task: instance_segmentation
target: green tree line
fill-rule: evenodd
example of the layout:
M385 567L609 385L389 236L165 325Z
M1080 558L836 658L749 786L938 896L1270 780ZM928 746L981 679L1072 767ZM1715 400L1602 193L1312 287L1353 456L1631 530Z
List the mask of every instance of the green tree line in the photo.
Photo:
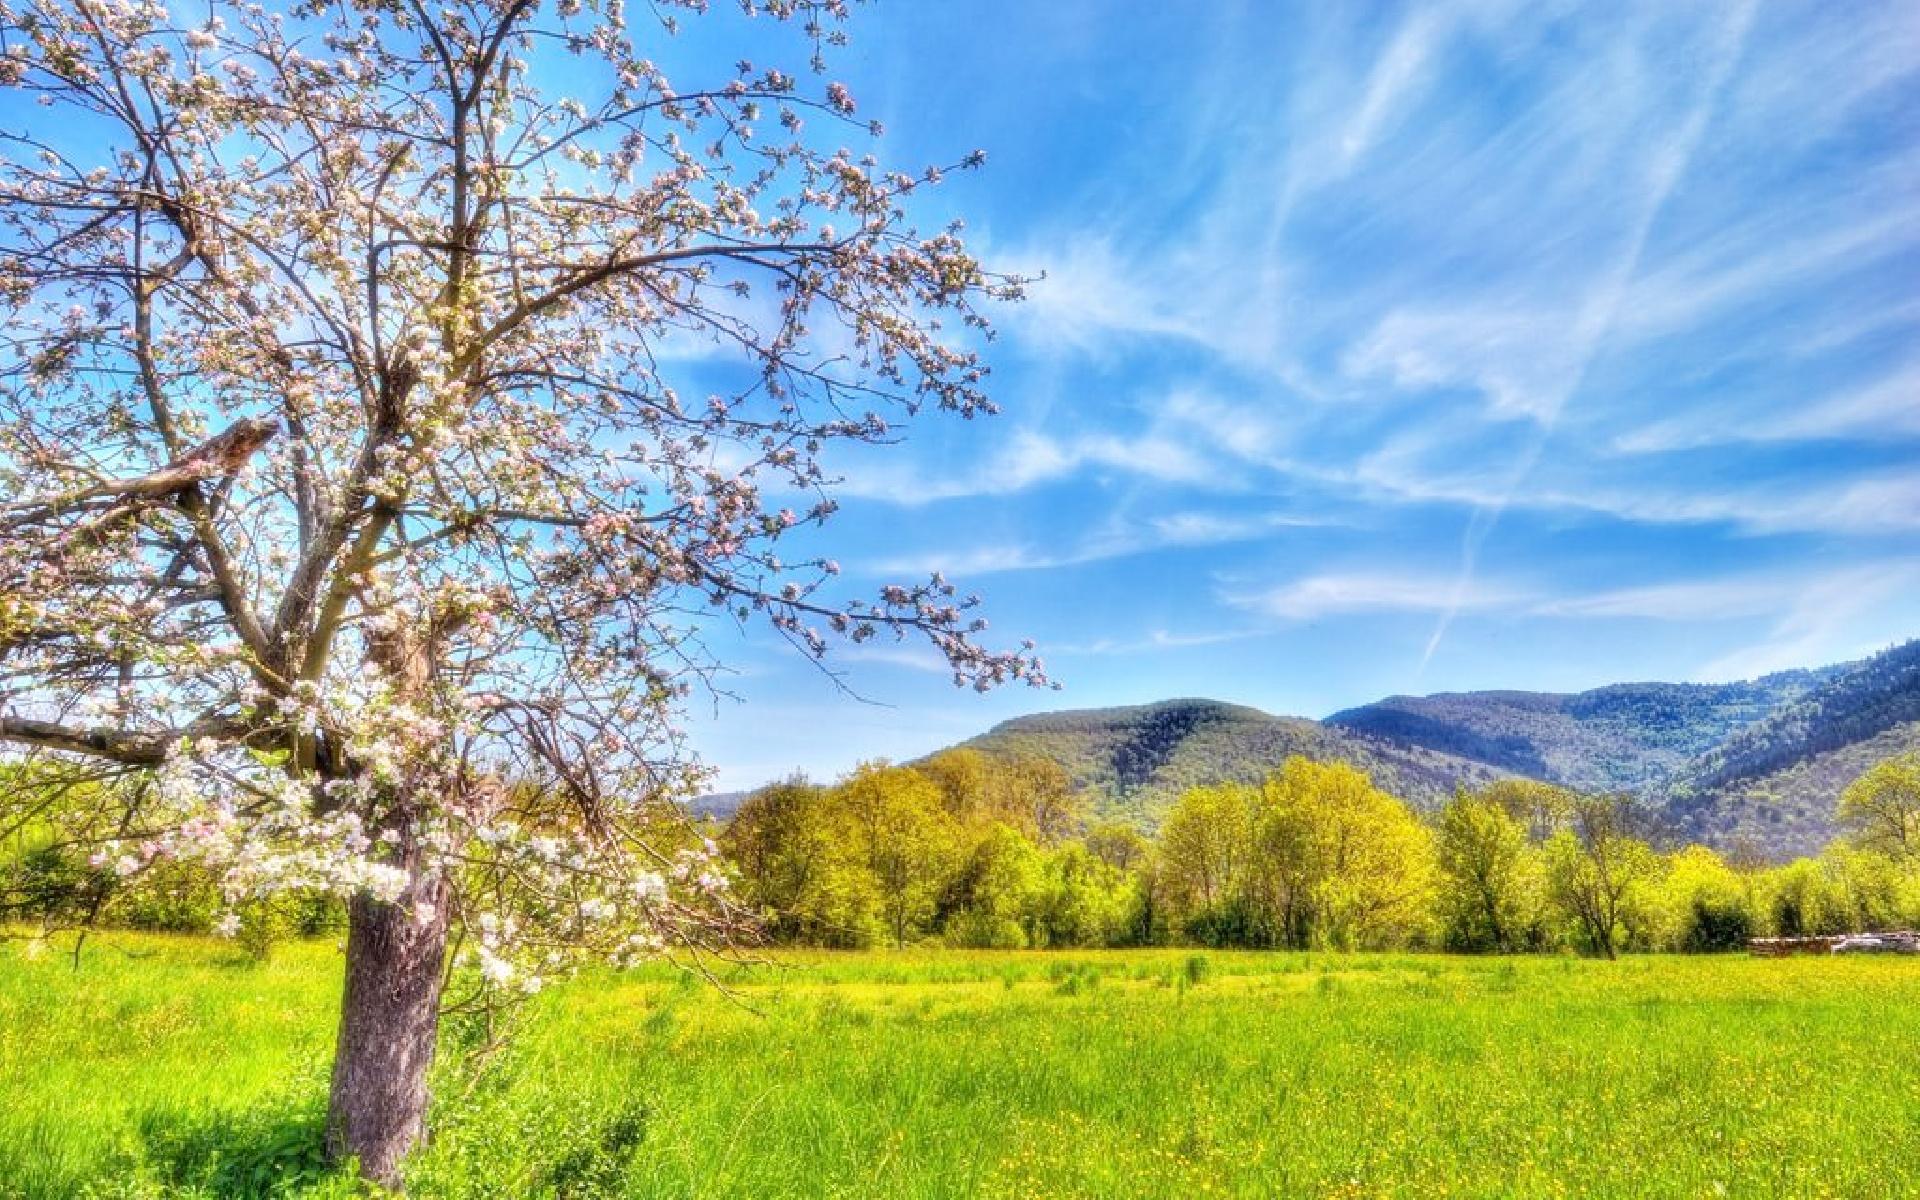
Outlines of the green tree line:
M1737 949L1756 936L1800 936L1920 926L1920 754L1890 758L1865 773L1840 797L1838 815L1849 833L1816 856L1783 864L1731 861L1704 845L1660 849L1657 826L1632 799L1513 779L1458 793L1436 812L1423 815L1350 765L1290 757L1259 783L1189 788L1150 837L1128 823L1090 820L1084 799L1053 760L953 749L910 765L866 764L831 786L794 778L754 792L715 837L732 868L734 890L775 944L855 948L937 942L958 947L1023 948L1161 945L1309 949L1436 949L1471 953L1701 951ZM72 852L49 803L46 820L9 831L0 849L0 920L209 932L225 907L214 883L190 864L155 861L130 878ZM339 931L339 904L315 893L240 905L242 941L261 954L275 937ZM6 787L34 787L25 772L0 777Z
M960 947L1039 947L1168 944L1305 949L1425 948L1484 953L1575 951L1609 957L1628 951L1700 952L1740 948L1752 937L1813 935L1920 925L1920 756L1890 758L1849 786L1838 807L1849 834L1816 856L1783 864L1731 861L1704 845L1662 849L1653 817L1627 796L1576 792L1524 779L1459 792L1434 814L1421 814L1351 765L1290 757L1259 784L1191 788L1172 806L1152 839L1125 824L1091 822L1061 769L1048 761L958 749L909 765L867 764L832 786L791 779L749 796L719 840L737 872L736 887L775 941L846 948L936 941Z

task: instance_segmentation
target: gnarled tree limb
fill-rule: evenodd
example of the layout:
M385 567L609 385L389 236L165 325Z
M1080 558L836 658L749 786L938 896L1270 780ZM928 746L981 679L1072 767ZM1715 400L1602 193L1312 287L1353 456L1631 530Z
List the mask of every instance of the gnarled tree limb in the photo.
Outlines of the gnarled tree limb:
M211 726L156 733L118 730L102 728L80 729L46 721L14 716L0 716L0 740L31 747L61 751L107 760L129 766L158 766L165 761L169 747L183 737L211 731Z
M10 507L7 525L15 527L43 522L73 511L94 507L104 500L116 509L131 504L150 502L179 493L202 481L236 476L251 458L280 431L277 420L244 418L161 468L134 479L104 484L65 496Z

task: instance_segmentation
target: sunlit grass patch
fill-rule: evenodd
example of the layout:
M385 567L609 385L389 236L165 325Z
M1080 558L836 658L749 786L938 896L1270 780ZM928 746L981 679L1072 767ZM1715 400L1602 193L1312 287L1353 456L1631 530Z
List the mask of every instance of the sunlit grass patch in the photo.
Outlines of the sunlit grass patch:
M425 1196L846 1197L1322 1195L1471 1196L1887 1196L1900 1164L1920 1160L1920 1066L1904 1050L1920 1032L1920 961L1642 957L1611 963L1568 960L1167 951L792 953L773 966L721 968L725 990L666 966L584 977L539 999L514 1046L476 1078L446 1056L431 1144L415 1165L413 1192ZM77 972L63 956L0 949L0 1190L5 1196L325 1194L342 1183L318 1176L314 1157L339 961L331 944L292 945L261 966L214 942L114 935L88 949Z

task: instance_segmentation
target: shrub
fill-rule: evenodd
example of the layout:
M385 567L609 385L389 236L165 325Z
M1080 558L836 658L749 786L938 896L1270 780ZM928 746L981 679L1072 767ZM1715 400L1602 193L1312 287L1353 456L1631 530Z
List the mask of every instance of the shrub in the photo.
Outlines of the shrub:
M1755 923L1749 910L1744 904L1723 902L1702 896L1694 899L1678 948L1689 953L1716 952L1742 949L1755 934Z
M1029 944L1025 932L1016 920L986 912L970 911L957 914L948 920L944 941L950 946L977 949L1024 949Z

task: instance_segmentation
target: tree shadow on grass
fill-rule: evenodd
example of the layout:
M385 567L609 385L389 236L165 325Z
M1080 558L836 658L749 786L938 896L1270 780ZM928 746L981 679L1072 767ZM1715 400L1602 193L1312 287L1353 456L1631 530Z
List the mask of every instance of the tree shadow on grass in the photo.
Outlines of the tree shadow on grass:
M152 1110L139 1122L145 1172L166 1191L200 1200L336 1200L375 1194L351 1169L330 1164L326 1156L324 1092L304 1089L288 1095L269 1097L247 1108L190 1111ZM454 1132L450 1155L426 1164L421 1195L499 1196L499 1180L509 1179L534 1194L561 1200L600 1200L624 1194L632 1162L647 1134L648 1114L645 1104L569 1105L548 1094L517 1097L507 1110L441 1111L441 1132Z
M325 1151L325 1104L304 1098L294 1102L272 1099L250 1108L189 1112L159 1110L148 1113L139 1126L147 1165L162 1184L214 1200L263 1200L286 1197L348 1196L358 1194L350 1173L329 1163Z

